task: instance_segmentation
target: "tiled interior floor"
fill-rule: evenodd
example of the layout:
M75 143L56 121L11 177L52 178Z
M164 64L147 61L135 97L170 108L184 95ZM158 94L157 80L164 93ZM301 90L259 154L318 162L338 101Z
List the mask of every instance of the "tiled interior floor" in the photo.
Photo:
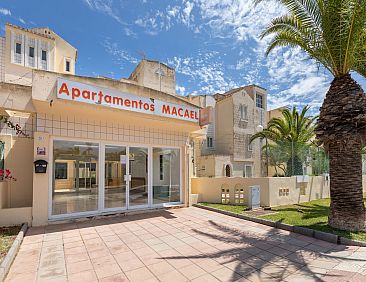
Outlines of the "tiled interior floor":
M91 220L81 222L29 229L8 275L7 281L165 281L334 281L366 281L366 248L337 245L255 223L192 207L133 215Z

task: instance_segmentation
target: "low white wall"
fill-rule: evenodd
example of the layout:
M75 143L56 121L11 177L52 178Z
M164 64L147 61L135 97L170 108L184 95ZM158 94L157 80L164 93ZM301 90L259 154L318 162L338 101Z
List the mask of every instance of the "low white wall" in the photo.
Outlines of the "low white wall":
M230 198L230 203L235 203L235 194L237 188L244 188L244 204L248 204L248 196L249 186L258 185L261 187L260 198L261 206L274 206L291 204L311 201L312 200L324 198L329 198L329 183L324 176L309 176L306 182L298 182L296 177L263 177L259 178L227 177L205 178L207 177L192 178L192 194L199 194L199 202L221 203L222 199L222 189L229 190Z
M0 226L10 226L19 225L23 223L27 223L31 226L32 218L32 208L30 207L25 207L21 208L12 208L0 209Z

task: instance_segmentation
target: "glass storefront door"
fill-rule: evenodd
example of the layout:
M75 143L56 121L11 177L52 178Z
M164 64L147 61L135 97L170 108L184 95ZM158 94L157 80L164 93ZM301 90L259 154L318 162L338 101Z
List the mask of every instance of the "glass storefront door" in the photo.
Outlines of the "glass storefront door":
M140 147L129 147L128 164L129 162L129 177L127 177L128 181L129 189L129 202L128 207L130 208L144 206L148 205L149 182L148 184L148 166L149 168L148 159L148 148Z
M76 213L98 211L98 176L99 154L99 144L90 142L69 141L55 140L53 144L53 170L52 193L52 215L58 215Z
M181 170L180 166L181 158L179 148L154 147L141 147L99 142L89 142L62 140L53 140L52 188L50 217L61 217L71 214L94 214L119 210L138 209L181 202Z
M104 209L111 209L126 208L126 186L125 175L127 174L126 165L127 156L126 155L126 146L105 145L105 151L104 174Z

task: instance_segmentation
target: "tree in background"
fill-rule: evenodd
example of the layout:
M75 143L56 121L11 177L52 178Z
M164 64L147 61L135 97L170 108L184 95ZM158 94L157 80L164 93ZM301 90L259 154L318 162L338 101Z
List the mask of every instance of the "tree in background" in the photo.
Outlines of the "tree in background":
M350 72L355 71L366 78L366 0L276 0L287 8L287 14L273 19L262 35L262 38L268 35L272 36L267 49L267 54L277 47L283 47L300 48L319 64L329 71L334 77L321 108L316 130L317 139L324 147L329 154L330 160L330 192L331 200L328 221L329 225L336 228L353 231L365 230L365 207L363 201L362 176L362 150L366 142L366 96L363 90L351 76ZM254 0L260 2L266 0Z
M261 152L268 152L269 164L275 167L277 176L281 174L277 169L281 170L285 176L299 175L303 175L303 166L313 143L311 142L315 135L314 130L315 126L314 122L317 117L306 115L310 107L306 106L299 113L295 106L292 110L286 108L280 110L282 115L280 118L273 118L269 121L267 126L264 130L253 135L250 141L251 142L259 138L266 138L268 141Z

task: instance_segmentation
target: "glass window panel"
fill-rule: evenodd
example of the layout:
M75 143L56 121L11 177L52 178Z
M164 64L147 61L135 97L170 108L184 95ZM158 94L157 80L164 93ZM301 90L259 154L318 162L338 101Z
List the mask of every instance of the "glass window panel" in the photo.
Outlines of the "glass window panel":
M34 58L34 47L29 47L29 57Z
M16 51L16 54L21 54L21 51L22 47L21 43L16 43L16 49L15 47Z
M153 204L159 204L173 202L180 202L180 149L162 148L153 148ZM163 178L160 177L162 171ZM162 163L162 167L159 165ZM160 162L162 157L162 162Z
M139 147L130 147L129 152L129 162L131 179L130 183L129 196L129 205L132 206L148 205L148 149Z
M47 51L43 50L42 49L41 58L43 61L47 61Z
M53 150L53 170L52 215L75 213L79 212L94 211L98 209L98 165L99 145L95 143L72 141L67 141L55 140Z
M126 147L118 146L106 145L105 148L105 198L105 208L122 208L126 207L126 182L124 181L124 177L126 174Z

